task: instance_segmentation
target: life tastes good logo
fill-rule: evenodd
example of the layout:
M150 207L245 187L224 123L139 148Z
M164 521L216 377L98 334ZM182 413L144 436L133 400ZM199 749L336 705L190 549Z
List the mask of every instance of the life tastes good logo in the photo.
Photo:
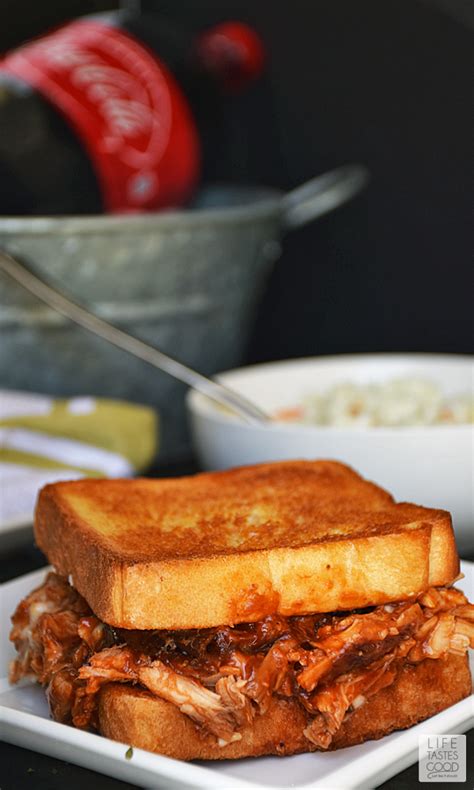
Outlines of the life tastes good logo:
M455 734L431 734L419 736L419 782L466 782L466 736Z
M199 143L196 127L186 100L174 78L162 63L129 34L103 23L78 20L39 40L26 45L6 57L0 64L1 69L21 79L36 89L64 116L84 145L94 166L103 197L104 209L111 212L139 211L180 204L189 197L197 181L199 170Z

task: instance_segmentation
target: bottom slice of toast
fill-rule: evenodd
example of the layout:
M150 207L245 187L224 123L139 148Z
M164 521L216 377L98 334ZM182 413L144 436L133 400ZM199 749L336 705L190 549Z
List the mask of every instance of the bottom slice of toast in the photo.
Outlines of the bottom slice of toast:
M111 684L104 687L101 693L99 706L100 730L103 735L126 744L182 760L215 760L267 755L287 755L318 750L304 735L303 731L307 725L307 718L302 708L294 700L274 697L266 713L256 717L251 724L242 729L242 739L220 747L215 738L204 733L174 705L141 690L118 684ZM345 719L334 738L331 749L336 749L383 737L393 731L407 728L447 708L471 693L471 679L467 656L450 655L436 660L427 659L418 665L407 665L402 668L393 684L380 691Z

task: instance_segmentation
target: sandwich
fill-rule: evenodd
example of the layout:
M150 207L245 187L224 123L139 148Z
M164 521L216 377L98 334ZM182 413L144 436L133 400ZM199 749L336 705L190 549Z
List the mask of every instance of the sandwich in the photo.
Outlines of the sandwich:
M58 721L94 731L127 744L183 760L236 758L271 754L284 755L349 746L408 727L463 699L472 691L466 650L474 641L474 607L453 585L459 577L459 562L449 513L394 501L391 495L343 464L330 461L292 461L246 467L176 479L88 480L50 484L40 491L35 516L35 540L54 567L41 586L21 601L14 615L11 636L18 654L11 668L11 682L30 676L45 687L52 716Z

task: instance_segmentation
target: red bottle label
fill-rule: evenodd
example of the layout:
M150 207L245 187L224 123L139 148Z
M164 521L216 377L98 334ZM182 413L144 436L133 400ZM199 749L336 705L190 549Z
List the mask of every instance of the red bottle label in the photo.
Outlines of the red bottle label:
M84 145L94 166L103 197L104 209L110 212L140 211L181 204L191 195L199 174L199 146L197 130L186 100L174 78L160 61L130 35L105 23L93 21L76 21L11 53L0 64L1 69L21 79L36 89L64 116Z

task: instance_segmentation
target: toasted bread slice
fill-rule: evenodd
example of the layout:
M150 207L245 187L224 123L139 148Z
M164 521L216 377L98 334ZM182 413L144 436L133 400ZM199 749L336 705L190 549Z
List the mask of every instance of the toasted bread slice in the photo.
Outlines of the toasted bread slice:
M230 759L271 754L285 755L318 750L315 746L305 738L303 731L307 724L306 716L303 710L294 700L274 697L266 713L258 716L248 725L243 728L241 740L220 747L214 737L206 734L174 705L133 687L110 683L102 689L99 704L100 732L109 738L134 746L182 760L202 759L207 760ZM428 659L417 665L407 665L400 672L395 682L372 697L345 720L336 734L331 749L340 748L383 737L394 730L406 728L439 712L469 695L471 691L471 681L467 656L449 655L445 658L436 660Z
M328 461L295 461L255 466L170 480L86 480L48 485L40 492L35 521L36 541L60 574L72 577L72 582L100 618L113 626L141 629L185 629L255 621L273 612L289 615L350 609L410 598L431 586L451 583L460 570L449 513L408 504L397 504L387 492L365 480L344 464Z

